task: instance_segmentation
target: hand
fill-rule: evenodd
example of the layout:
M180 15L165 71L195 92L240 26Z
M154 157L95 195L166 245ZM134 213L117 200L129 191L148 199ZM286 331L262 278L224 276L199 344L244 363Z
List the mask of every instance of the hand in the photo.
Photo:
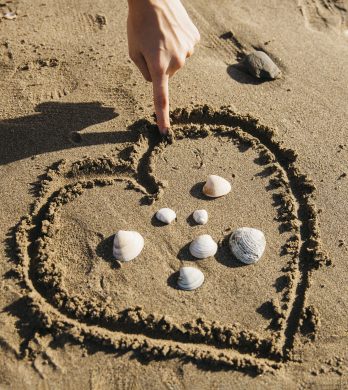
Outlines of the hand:
M153 83L153 92L157 123L161 134L166 134L170 126L169 115L169 102L168 79L184 66L186 58L193 54L195 44L200 40L200 34L188 15L180 0L128 0L129 8L127 26L129 53L130 57L139 69L146 80Z

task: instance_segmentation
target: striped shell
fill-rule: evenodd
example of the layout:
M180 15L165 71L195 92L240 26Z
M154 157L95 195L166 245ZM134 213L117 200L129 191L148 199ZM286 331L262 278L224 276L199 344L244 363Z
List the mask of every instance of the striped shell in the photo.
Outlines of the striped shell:
M260 259L264 252L266 244L265 236L264 236L263 232L257 229L244 227L238 229L230 235L229 244L230 248L234 256L240 261L246 264L251 264L255 263Z

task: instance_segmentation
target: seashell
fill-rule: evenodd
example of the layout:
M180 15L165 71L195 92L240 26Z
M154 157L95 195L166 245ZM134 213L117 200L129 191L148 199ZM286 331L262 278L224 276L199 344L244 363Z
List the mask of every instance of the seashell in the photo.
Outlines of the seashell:
M194 240L192 241L189 247L189 250L192 256L193 256L200 259L206 258L215 255L218 247L217 244L210 235L206 234L204 234L199 236Z
M229 241L229 245L232 252L235 257L240 261L246 264L252 264L257 262L261 257L265 249L266 243L265 237L262 231L253 228L243 227L233 232L230 237Z
M178 287L183 290L193 290L198 288L203 284L204 280L204 275L199 269L192 267L185 266L180 268L180 274L177 283Z
M262 51L254 51L243 59L242 63L248 72L253 76L259 79L272 80L277 78L281 75L281 71L278 67L267 54Z
M208 221L208 214L206 210L202 209L200 210L195 210L193 213L193 218L197 224L203 225L207 223Z
M161 208L161 209L157 211L156 216L157 219L162 222L166 224L169 224L176 219L176 214L172 209L168 208Z
M3 14L3 18L5 19L12 20L17 18L17 14L14 12L5 12L7 13Z
M225 195L231 191L231 184L225 179L219 176L215 175L209 175L205 184L203 187L203 192L206 196L215 198L216 197L220 197Z
M141 252L144 246L144 238L138 232L134 231L129 231L119 230L115 235L113 243L113 253L114 257L118 260L124 261L126 262L131 260L138 256Z

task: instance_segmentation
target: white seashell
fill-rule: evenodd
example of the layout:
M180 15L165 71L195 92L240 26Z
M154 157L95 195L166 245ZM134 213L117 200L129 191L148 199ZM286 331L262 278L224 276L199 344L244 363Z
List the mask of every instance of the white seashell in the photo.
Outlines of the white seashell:
M113 243L113 253L114 257L118 260L124 261L126 262L131 260L138 256L141 252L144 246L144 238L138 232L134 231L129 231L119 230L115 235Z
M262 231L253 228L243 227L233 232L230 237L229 242L230 248L234 256L240 261L246 264L250 264L255 263L261 258L265 249L266 243L265 237Z
M161 208L161 209L157 211L156 216L157 219L162 222L166 224L169 224L176 219L176 214L172 209L168 208Z
M206 196L215 198L216 197L220 197L225 195L231 191L231 184L225 179L219 176L215 175L209 175L205 184L203 187L203 192Z
M180 274L177 283L179 288L183 290L193 290L198 288L203 284L204 280L204 276L202 272L198 269L193 267L181 267L180 270Z
M193 218L197 224L198 224L202 225L207 223L208 221L208 214L206 210L202 209L200 210L195 210L193 213Z
M3 13L3 18L10 20L16 19L17 18L17 14L14 12L8 12L4 14Z
M192 256L193 256L200 259L206 258L215 255L218 247L216 242L213 240L211 236L207 234L204 234L199 236L194 240L192 241L189 247L189 250Z

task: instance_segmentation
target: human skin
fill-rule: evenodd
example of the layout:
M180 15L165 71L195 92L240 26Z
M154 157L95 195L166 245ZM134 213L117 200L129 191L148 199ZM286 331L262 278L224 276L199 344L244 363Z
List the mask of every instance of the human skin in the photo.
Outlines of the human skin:
M180 0L128 0L129 9L127 23L128 45L130 57L139 69L145 79L153 84L153 95L158 128L161 134L166 135L170 126L169 113L169 78L185 65L185 60L193 54L195 46L200 39L200 34L188 15Z

